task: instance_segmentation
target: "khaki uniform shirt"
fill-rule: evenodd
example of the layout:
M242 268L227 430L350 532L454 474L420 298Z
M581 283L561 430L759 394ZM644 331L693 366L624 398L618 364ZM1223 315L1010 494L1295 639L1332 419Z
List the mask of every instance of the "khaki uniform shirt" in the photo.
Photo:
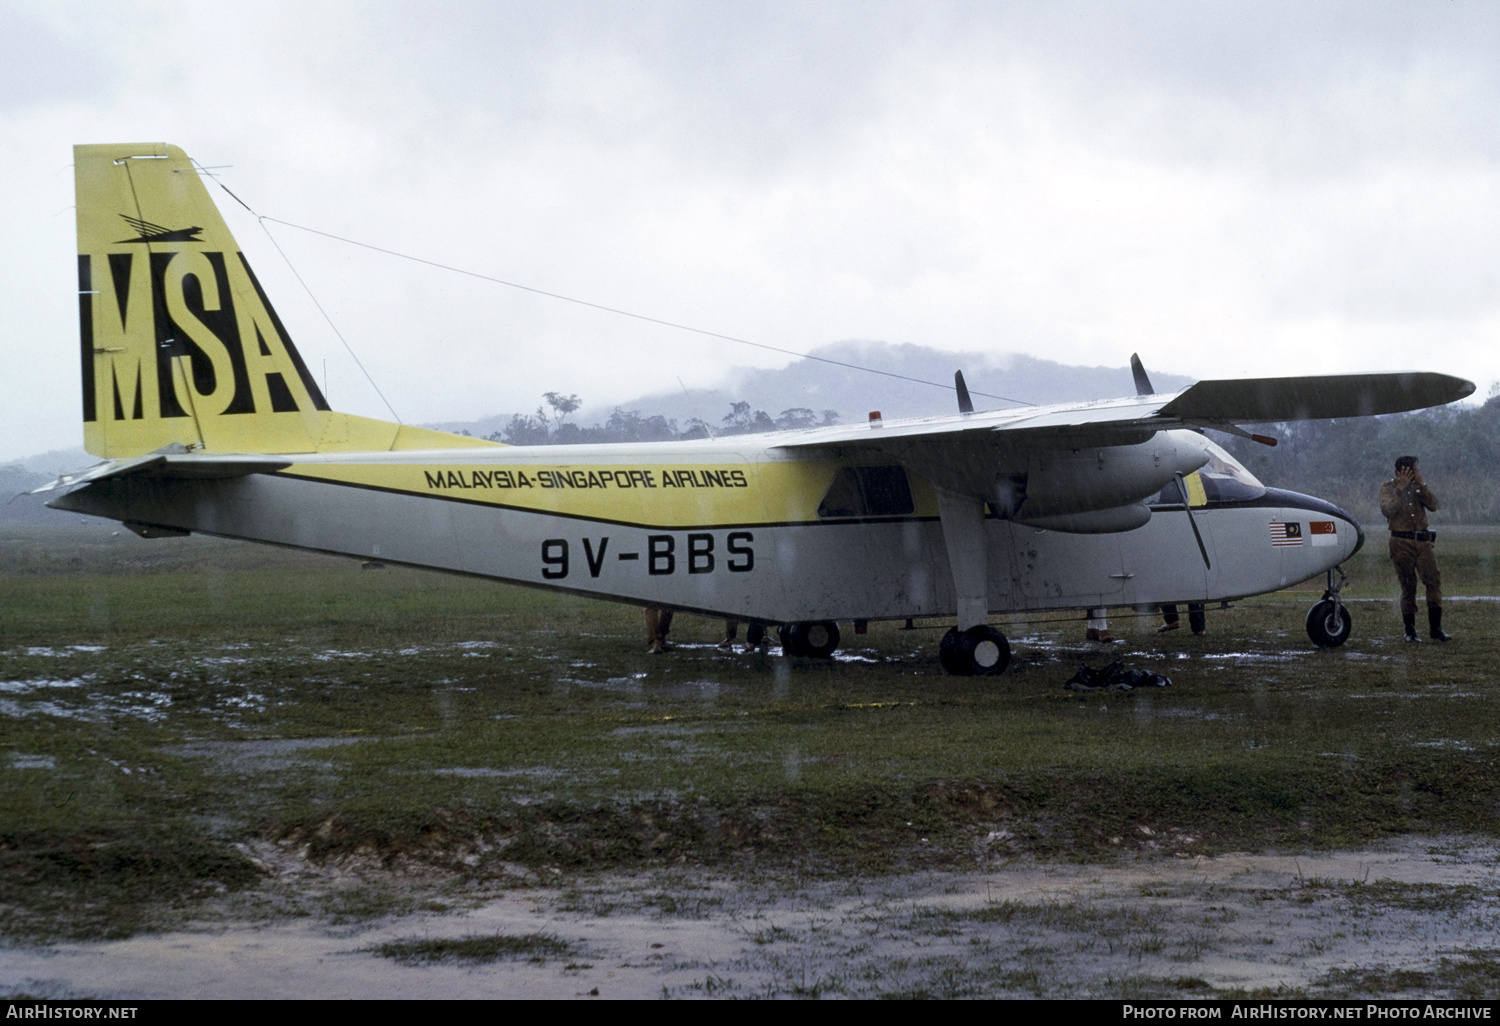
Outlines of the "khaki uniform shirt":
M1379 504L1381 512L1388 520L1389 530L1411 532L1428 530L1427 510L1435 511L1439 508L1437 498L1427 486L1412 485L1402 490L1392 478L1381 485L1379 491Z

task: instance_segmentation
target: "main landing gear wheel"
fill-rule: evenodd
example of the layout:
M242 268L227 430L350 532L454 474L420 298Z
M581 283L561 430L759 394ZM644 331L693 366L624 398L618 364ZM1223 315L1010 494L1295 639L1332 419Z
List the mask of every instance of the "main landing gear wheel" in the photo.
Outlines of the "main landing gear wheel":
M1352 628L1352 619L1347 607L1330 599L1325 599L1314 604L1307 613L1306 629L1311 640L1320 648L1332 648L1340 646L1349 638Z
M987 624L980 624L961 632L956 627L949 630L942 640L939 653L940 663L949 674L962 676L977 675L1000 675L1007 667L1011 657L1008 641L1002 633Z
M840 636L837 624L831 621L796 622L783 627L780 632L784 653L788 655L822 658L830 657L839 646Z

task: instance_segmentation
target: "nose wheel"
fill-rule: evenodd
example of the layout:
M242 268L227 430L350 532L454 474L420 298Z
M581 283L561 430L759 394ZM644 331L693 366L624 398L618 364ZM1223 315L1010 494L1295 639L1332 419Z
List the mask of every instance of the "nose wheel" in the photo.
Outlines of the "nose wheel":
M1011 658L1010 648L1007 640L1001 632L986 624L980 624L961 631L956 627L949 630L942 640L939 653L940 663L949 674L962 676L979 675L998 675L1004 672Z
M1321 648L1335 648L1346 642L1352 631L1352 619L1347 607L1342 604L1340 594L1347 577L1340 566L1328 571L1328 587L1320 600L1311 607L1307 615L1306 625L1307 633L1314 644Z

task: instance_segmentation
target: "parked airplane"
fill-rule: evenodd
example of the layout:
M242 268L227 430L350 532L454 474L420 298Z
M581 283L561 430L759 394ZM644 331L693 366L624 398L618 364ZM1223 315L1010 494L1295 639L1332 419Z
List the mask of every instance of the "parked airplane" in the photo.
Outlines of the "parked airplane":
M779 626L786 652L824 657L837 649L840 622L956 616L938 654L951 674L998 674L1009 663L1009 642L988 619L998 613L1227 600L1272 591L1326 572L1330 589L1308 614L1308 634L1321 646L1341 645L1352 629L1337 569L1364 541L1354 517L1321 499L1265 487L1201 430L1245 434L1236 424L1413 411L1472 394L1472 383L1435 372L1202 381L1176 394L1155 394L1137 359L1135 397L977 413L958 374L958 415L852 426L671 443L517 447L332 412L184 151L161 143L75 147L85 447L105 462L47 486L68 488L51 506L121 521L144 537L206 533L478 575L532 586Z

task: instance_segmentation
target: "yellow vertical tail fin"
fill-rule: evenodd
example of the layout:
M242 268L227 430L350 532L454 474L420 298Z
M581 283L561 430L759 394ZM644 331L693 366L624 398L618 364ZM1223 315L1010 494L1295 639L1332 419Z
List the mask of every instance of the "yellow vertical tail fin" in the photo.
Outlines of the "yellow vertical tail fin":
M205 188L195 165L179 147L156 143L75 146L83 413L86 450L107 458L137 456L173 443L215 452L280 453L456 447L495 443L332 411Z

